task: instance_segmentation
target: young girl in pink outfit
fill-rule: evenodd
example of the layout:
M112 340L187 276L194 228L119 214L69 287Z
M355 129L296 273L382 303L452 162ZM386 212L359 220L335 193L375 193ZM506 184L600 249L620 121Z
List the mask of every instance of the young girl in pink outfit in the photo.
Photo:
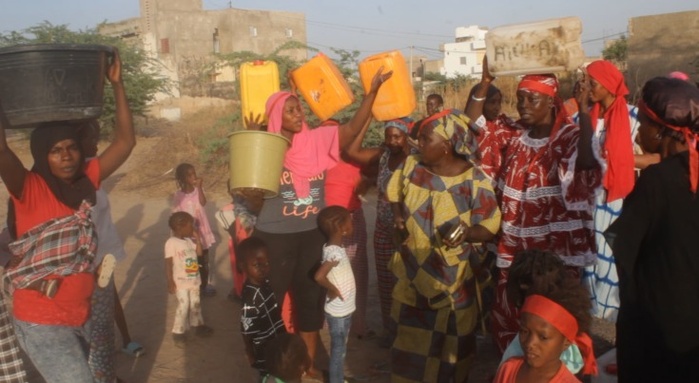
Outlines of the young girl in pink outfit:
M202 188L202 178L198 177L193 165L186 163L179 164L175 170L175 174L178 190L174 193L172 212L183 211L188 213L195 219L195 228L201 241L203 253L198 259L201 282L201 293L205 296L212 296L216 294L215 289L209 285L209 267L208 250L215 242L214 236L204 209L207 202L205 194Z

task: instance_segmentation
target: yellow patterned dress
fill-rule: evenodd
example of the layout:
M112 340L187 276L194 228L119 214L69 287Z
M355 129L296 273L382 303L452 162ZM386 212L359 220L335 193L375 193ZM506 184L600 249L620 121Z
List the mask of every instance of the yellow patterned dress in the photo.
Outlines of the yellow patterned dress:
M477 322L477 306L475 302L475 280L471 262L477 262L482 251L481 244L467 243L455 248L446 248L439 240L450 228L461 220L470 226L481 225L493 234L500 229L500 213L491 183L479 169L474 167L454 177L442 177L429 172L419 161L419 156L410 156L394 173L388 185L387 196L390 201L401 203L409 237L392 259L390 266L398 281L393 291L392 315L398 325L397 335L392 350L392 382L465 382L476 350L474 330Z

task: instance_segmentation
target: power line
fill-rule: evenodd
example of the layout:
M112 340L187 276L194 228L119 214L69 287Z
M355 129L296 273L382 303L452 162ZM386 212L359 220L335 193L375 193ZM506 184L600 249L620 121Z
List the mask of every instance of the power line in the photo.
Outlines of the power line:
M624 32L621 32L609 35L606 35L602 37L598 38L591 39L583 41L582 40L582 44L604 40L609 39L607 38L624 35L626 34L625 30Z

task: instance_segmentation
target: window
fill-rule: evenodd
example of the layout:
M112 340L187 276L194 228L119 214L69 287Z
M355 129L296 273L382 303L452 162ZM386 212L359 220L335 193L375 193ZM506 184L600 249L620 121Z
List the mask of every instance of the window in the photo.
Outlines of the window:
M463 65L467 65L467 58L465 57L461 57L460 60L460 64Z
M253 37L257 37L257 31L256 27L252 26L249 27L250 36Z
M293 30L290 28L286 28L285 31L285 36L288 38L292 38L293 36Z
M216 28L214 29L213 38L213 52L217 54L220 53L220 41L218 28Z

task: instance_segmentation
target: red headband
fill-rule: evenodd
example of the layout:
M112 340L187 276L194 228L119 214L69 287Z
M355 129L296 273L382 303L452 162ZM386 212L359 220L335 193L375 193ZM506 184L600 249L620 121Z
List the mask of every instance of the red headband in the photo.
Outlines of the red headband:
M682 133L688 146L689 155L690 183L691 191L696 194L699 181L699 154L697 151L697 143L699 139L699 134L693 132L687 127L680 127L671 125L661 119L654 111L649 108L645 102L641 99L638 106L653 122L677 132Z
M421 132L423 128L427 126L432 122L450 114L452 113L451 109L445 109L428 117L423 120L418 128L418 132Z
M541 295L530 295L526 299L521 312L536 315L540 317L549 323L559 331L572 343L577 345L582 355L584 363L583 374L597 374L597 367L592 348L592 339L585 333L578 334L578 323L574 316L563 307L557 303Z
M556 97L557 90L557 86L555 84L556 81L555 77L544 76L536 75L528 75L523 78L518 85L518 90L528 90L533 91L547 95L551 97ZM555 83L551 85L545 83L544 81L551 81Z

